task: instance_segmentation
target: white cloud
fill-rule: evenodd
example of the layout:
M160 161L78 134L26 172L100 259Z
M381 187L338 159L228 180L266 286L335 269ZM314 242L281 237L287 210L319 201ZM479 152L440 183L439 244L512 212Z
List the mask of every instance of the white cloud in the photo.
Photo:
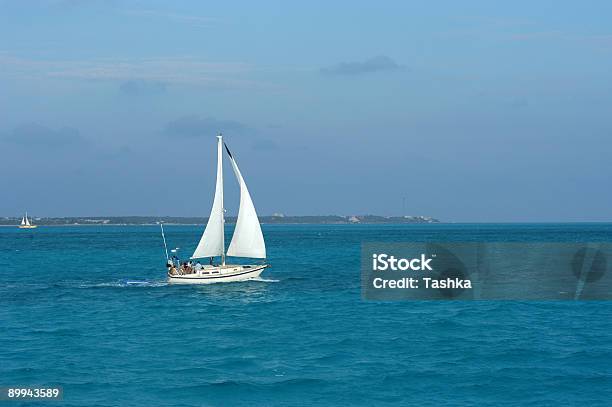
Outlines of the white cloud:
M157 10L125 10L121 13L132 16L156 19L165 19L183 24L186 23L198 26L207 27L219 23L219 19L194 15L168 12Z
M241 63L220 63L205 61L201 59L192 57L160 58L126 59L59 60L27 59L13 56L9 54L0 54L0 76L40 77L87 80L99 80L122 81L136 80L165 83L170 85L175 84L185 84L218 87L266 87L267 85L260 82L250 80L243 77L254 70L250 65Z

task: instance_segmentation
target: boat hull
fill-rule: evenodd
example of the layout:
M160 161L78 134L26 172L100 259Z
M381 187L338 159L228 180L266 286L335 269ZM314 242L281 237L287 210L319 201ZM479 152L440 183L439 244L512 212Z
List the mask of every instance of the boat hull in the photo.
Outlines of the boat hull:
M248 280L258 277L268 265L227 265L223 266L204 266L203 269L190 274L174 275L168 272L168 282L174 284L207 284L227 282L234 282Z
M37 228L37 225L20 225L22 226L18 226L18 228L23 229L33 229Z

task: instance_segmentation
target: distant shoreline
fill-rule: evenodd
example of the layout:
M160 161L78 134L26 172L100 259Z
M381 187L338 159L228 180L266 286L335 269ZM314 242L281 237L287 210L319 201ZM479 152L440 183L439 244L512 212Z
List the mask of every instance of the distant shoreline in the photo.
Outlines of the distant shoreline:
M547 221L537 222L533 221L529 222L524 221L516 222L506 222L502 221L496 222L449 222L445 221L443 222L419 223L396 223L392 222L382 223L294 223L269 223L261 222L262 225L345 225L349 226L356 225L423 225L431 224L442 225L521 225L525 224L542 225L573 224L579 225L582 224L612 224L612 221ZM144 223L140 224L116 223L110 223L106 224L35 224L43 228L50 227L101 227L124 226L128 227L139 226L159 226L159 223ZM164 223L165 226L205 226L207 223ZM18 228L19 224L0 224L0 228ZM32 231L37 229L23 229ZM226 224L235 224L229 222Z
M97 227L128 226L159 226L159 224L112 224L107 224L38 224L35 226L42 227ZM356 225L388 225L411 224L419 224L424 225L428 223L269 223L261 222L261 225L345 225L349 226ZM192 223L194 224L186 223L164 223L164 227L169 226L205 226L207 223ZM13 227L17 229L18 225L0 224L0 228L9 228ZM453 222L437 222L434 224L449 224ZM234 225L235 223L226 222L227 225ZM37 228L32 229L23 229L26 230L36 230Z
M391 221L385 222L266 222L262 221L261 224L268 225L361 225L374 225L378 224L383 225L400 225L405 224L424 225L428 224L449 225L460 225L464 224L485 225L510 225L533 224L543 225L568 224L612 224L612 221L543 221L539 222L533 221L522 221L510 222L506 221L488 222L480 222L476 221L468 222L462 221L458 222L442 221L436 220L432 222L395 222ZM98 226L159 226L159 222L147 223L109 223L35 223L36 226L47 227L65 227ZM166 226L206 226L207 218L202 222L188 223L162 222ZM0 218L0 228L17 228L20 223L6 223L6 218ZM227 224L235 224L235 221L228 221ZM32 229L23 229L26 230L34 230Z
M161 223L168 225L205 225L209 219L204 217L130 216L117 216L113 217L33 217L32 222L38 226L134 226L157 225ZM438 219L425 216L389 216L367 215L345 216L332 215L320 216L298 216L275 215L259 217L261 224L418 224L441 223ZM18 227L21 218L5 217L0 219L0 226ZM236 217L226 217L226 223L231 224L236 222Z

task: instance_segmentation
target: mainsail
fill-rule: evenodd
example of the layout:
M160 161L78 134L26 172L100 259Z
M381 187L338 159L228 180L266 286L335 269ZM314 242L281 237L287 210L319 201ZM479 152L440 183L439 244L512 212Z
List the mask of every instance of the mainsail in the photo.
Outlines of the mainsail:
M266 258L266 252L265 244L260 224L250 195L248 189L235 160L232 155L226 144L225 147L230 159L230 161L240 187L240 205L235 230L227 252L227 256L257 258Z
M26 213L25 220L25 225L27 226L31 226L31 224L27 216L27 215Z
M217 163L217 173L215 194L209 220L198 245L193 254L192 258L198 258L220 256L224 256L224 219L223 196L223 178L222 155L222 136L217 136L218 140Z

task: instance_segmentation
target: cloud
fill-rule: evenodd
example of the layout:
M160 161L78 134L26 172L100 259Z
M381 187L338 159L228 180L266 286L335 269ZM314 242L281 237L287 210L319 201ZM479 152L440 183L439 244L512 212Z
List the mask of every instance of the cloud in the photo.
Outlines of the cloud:
M258 139L252 144L252 148L255 150L264 151L269 151L278 149L278 145L275 141L268 139Z
M156 81L150 81L138 79L133 79L122 82L119 87L120 91L125 94L130 95L152 95L156 94L165 93L167 89L166 84L162 82Z
M344 62L328 67L321 68L321 73L331 75L357 75L377 72L386 71L396 71L402 69L403 67L387 56L376 56L361 62Z
M519 109L527 107L529 104L528 100L525 98L520 97L509 100L506 104L506 105L510 107L515 109Z
M115 0L40 0L35 2L31 2L23 5L30 10L34 10L41 9L45 11L51 10L64 11L70 11L76 9L92 7L105 8L115 8L118 2Z
M0 53L0 65L3 71L2 75L30 78L50 78L91 81L109 81L126 82L134 80L145 82L173 85L195 85L221 89L236 88L271 88L271 84L253 80L245 79L245 75L253 72L254 68L250 65L239 63L210 62L193 57L144 58L120 59L64 60L38 59L31 59Z
M143 17L155 19L166 19L178 23L183 24L187 23L192 25L206 27L219 22L219 19L194 15L168 12L157 10L126 10L122 13L138 17Z
M78 130L70 127L63 127L56 130L36 123L25 123L16 127L7 135L3 139L4 141L32 148L40 147L45 148L56 148L74 145L79 145L86 144L86 140L81 136Z
M116 1L112 0L108 1L109 0L53 0L49 2L56 6L61 8L65 8L69 9L74 8L89 6L99 6L97 7L106 6L115 6Z
M558 30L556 31L522 32L513 34L508 37L510 40L527 42L534 41L554 41L567 43L571 42L588 45L601 47L608 50L612 45L612 35L607 34L601 35L579 35L571 33L566 33Z
M242 80L232 76L244 73L247 69L245 65L239 64L212 63L192 58L171 58L168 59L115 60L74 61L68 65L56 63L56 69L47 70L47 75L52 77L91 80L111 80L128 81L137 78L142 81L183 84L196 84L220 86L248 85L248 81Z
M501 28L510 28L536 25L536 21L523 18L514 18L506 16L502 17L477 15L465 15L461 16L457 16L451 19L460 23L466 23L471 26L476 25Z
M235 135L253 132L249 127L240 122L228 120L220 120L211 117L203 118L195 115L181 117L166 124L163 131L167 135L173 137L189 138L214 135L221 133L227 133Z
M564 39L565 35L559 31L540 31L538 32L527 32L514 34L510 35L510 39L518 41L544 40L553 39L551 40L560 39Z

